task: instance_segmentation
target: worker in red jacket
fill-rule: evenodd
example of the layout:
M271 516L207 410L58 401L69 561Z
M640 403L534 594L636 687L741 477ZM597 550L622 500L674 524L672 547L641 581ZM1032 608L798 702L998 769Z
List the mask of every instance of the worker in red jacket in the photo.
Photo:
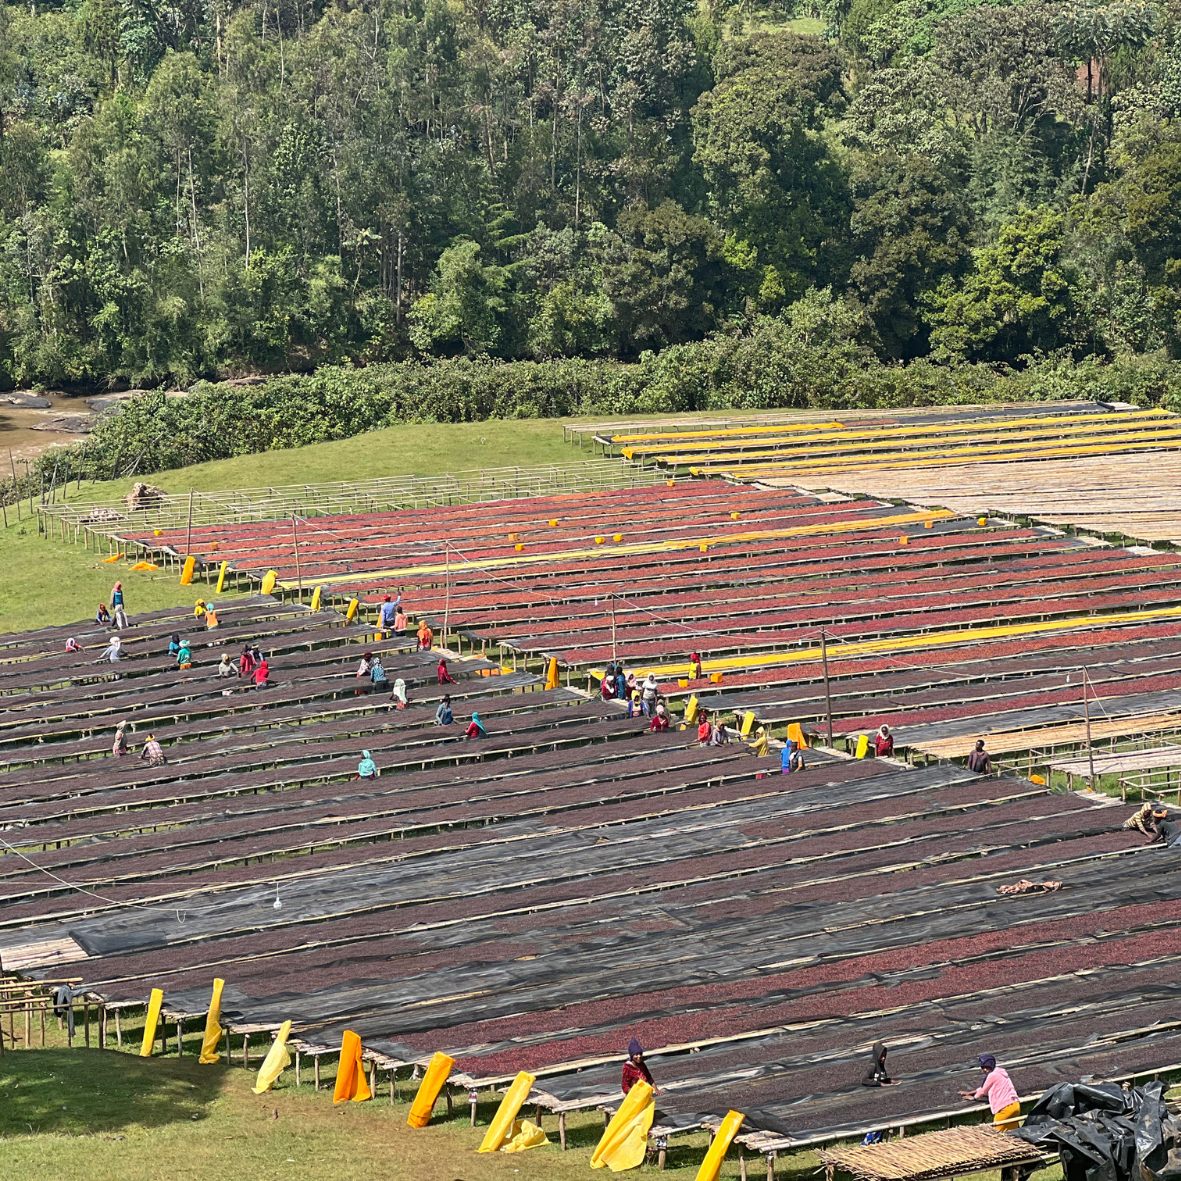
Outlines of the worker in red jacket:
M642 1081L646 1082L653 1087L653 1094L658 1093L652 1076L646 1064L643 1060L643 1050L638 1040L634 1037L629 1041L628 1052L629 1056L623 1067L621 1083L621 1089L624 1094L628 1093L635 1084Z
M439 685L448 684L454 684L458 683L451 676L448 670L446 658L441 658L438 665L437 672L437 680Z

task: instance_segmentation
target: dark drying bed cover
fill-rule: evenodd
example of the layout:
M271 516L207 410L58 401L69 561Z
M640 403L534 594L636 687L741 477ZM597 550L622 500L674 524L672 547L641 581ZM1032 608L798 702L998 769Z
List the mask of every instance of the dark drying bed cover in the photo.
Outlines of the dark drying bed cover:
M464 743L461 726L435 727L434 656L386 646L387 673L411 686L408 710L357 693L356 660L372 635L364 625L259 599L222 609L223 627L210 635L183 612L152 613L123 634L135 657L116 668L94 663L109 633L90 624L0 639L0 739L10 770L0 775L0 826L19 854L0 857L0 957L46 976L61 969L36 949L51 949L102 998L133 1001L162 986L170 1012L201 1013L214 974L227 979L222 1008L231 1024L294 1022L302 1045L331 1050L348 1027L388 1061L418 1062L440 1048L458 1058L456 1078L493 1080L530 1068L556 1103L611 1098L629 1035L642 1037L663 1086L661 1122L679 1127L735 1107L751 1126L799 1137L943 1112L972 1078L976 1054L996 1052L1026 1093L1089 1073L1110 1078L1181 1062L1171 975L1181 960L1181 861L1120 828L1125 812L1016 778L978 778L962 768L811 756L808 770L790 775L738 745L701 749L688 733L651 734L619 705L549 690L530 673L493 677L487 661L452 661L456 718L480 711L490 736ZM1167 598L1169 554L1156 559L1037 532L941 522L898 551L893 505L825 505L797 494L713 488L691 494L700 518L660 496L583 499L551 537L558 552L580 546L612 512L646 515L621 528L660 544L722 529L735 539L712 550L620 555L620 569L648 606L688 611L685 634L635 610L619 631L629 657L750 646L773 657L809 633L800 621L843 617L829 643L834 676L860 682L848 700L875 709L883 658L840 659L839 636L918 633L957 604L957 586L999 603L989 618L1082 604L1118 606L1138 587ZM566 561L493 580L471 565L453 573L452 616L478 632L555 637L584 655L609 650L610 619L601 601L602 557ZM962 687L986 680L989 651L1046 700L1021 704L1036 719L1065 707L1050 679L1093 630L1090 624L1023 664L1012 646L969 640L969 666L942 651L942 671L880 686L883 709L910 692L924 708L995 708L996 701ZM421 513L412 554L476 528L473 554L511 555L496 520L527 530L532 503ZM258 693L213 677L218 651L261 636L271 662L272 688ZM159 769L109 753L115 721L148 719L171 762ZM887 1039L898 1086L873 1092L857 1086L871 1043ZM174 629L200 640L197 670L172 671L162 651ZM1102 630L1131 665L1138 642L1152 655L1152 624ZM241 544L278 561L287 538L267 527L242 527ZM1024 877L1062 881L1055 894L1007 899L997 888ZM354 522L377 565L394 548L381 521ZM799 720L816 715L815 667L782 678L801 692ZM716 621L726 636L702 634L703 585L726 606ZM441 584L406 588L432 617L446 599ZM800 525L834 530L804 537L738 538ZM380 780L355 779L362 747L382 766ZM930 611L912 610L910 584L925 582ZM61 652L75 630L87 651L76 661ZM759 620L760 595L777 613Z
M1046 1092L1028 1114L1022 1127L1011 1134L1043 1149L1057 1149L1062 1163L1065 1181L1162 1181L1181 1177L1181 1161L1177 1158L1179 1125L1169 1117L1163 1098L1166 1084L1157 1081L1125 1091L1115 1084L1063 1083Z

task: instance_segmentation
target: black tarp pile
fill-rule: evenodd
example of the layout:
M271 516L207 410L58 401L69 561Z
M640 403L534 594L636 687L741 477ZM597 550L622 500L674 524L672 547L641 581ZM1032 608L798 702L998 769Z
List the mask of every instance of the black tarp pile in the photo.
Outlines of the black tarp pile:
M1176 1147L1181 1128L1169 1118L1163 1099L1165 1083L1157 1082L1127 1090L1115 1083L1061 1083L1046 1092L1029 1113L1022 1127L1010 1133L1040 1147L1058 1150L1066 1181L1181 1181L1181 1160Z

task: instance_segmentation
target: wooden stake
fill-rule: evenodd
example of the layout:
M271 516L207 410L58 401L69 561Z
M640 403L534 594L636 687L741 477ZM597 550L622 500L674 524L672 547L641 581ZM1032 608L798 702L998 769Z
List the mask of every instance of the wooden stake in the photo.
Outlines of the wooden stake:
M121 1025L121 1009L115 1009L115 1023L117 1048L121 1049L123 1044L122 1040ZM42 1045L44 1045L44 1016L42 1022Z
M90 1049L90 1004L87 1000L84 1004L84 1047Z
M559 1137L562 1151L566 1151L566 1113L563 1111L558 1113L558 1125Z
M314 1057L314 1088L317 1092L320 1088L320 1057L317 1053Z
M183 1057L183 1021L179 1016L176 1023L177 1033L177 1058Z
M295 1050L295 1082L296 1086L299 1086L301 1081L301 1057L299 1049Z
M98 1046L99 1050L105 1050L107 1038L107 1012L105 1004L100 1004L99 1009L99 1039Z

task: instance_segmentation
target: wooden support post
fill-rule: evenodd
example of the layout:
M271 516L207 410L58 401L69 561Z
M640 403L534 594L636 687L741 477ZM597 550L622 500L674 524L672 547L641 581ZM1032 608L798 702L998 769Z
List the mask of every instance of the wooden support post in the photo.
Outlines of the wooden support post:
M40 1044L43 1049L46 1044L46 1023L45 1019L46 1011L43 1007L40 1014Z
M316 1054L314 1057L314 1088L317 1092L320 1088L320 1055Z
M243 1033L243 1066L248 1069L249 1066L249 1033Z
M667 1138L662 1136L658 1138L657 1142L658 1158L658 1169L663 1171L666 1167L667 1149Z
M84 1047L90 1049L90 1004L87 1000L84 1004Z
M294 553L296 567L297 581L297 585L300 603L302 604L302 596L303 592L299 545L297 526L297 515L293 509L292 514L292 522Z
M390 1102L391 1106L394 1106L396 1102L396 1069L391 1069L390 1074Z
M25 1008L25 1049L31 1048L32 1042L32 1006L31 1001Z
M183 1057L183 1019L178 1017L176 1022L177 1038L177 1058Z
M747 1170L745 1156L742 1148L740 1145L739 1152L739 1172L741 1181L747 1181Z
M1083 700L1089 767L1089 787L1092 792L1096 791L1096 786L1093 749L1091 737L1091 730L1087 689L1087 671L1086 666L1082 666L1083 680Z
M566 1113L563 1111L558 1113L558 1127L561 1150L565 1152L567 1147L566 1138Z
M446 1103L447 1115L448 1120L453 1117L453 1099L451 1086L450 1082L445 1084L444 1091Z
M107 1012L105 1004L100 1004L99 1009L99 1037L98 1048L105 1051L107 1040Z
M774 1181L774 1174L775 1152L766 1152L766 1173L767 1181Z
M73 1035L72 1021L71 1019L74 1013L74 1002L71 1001L65 1020L67 1036L67 1046L72 1049Z
M827 744L831 749L833 745L833 731L831 699L828 670L826 637L824 629L820 630L821 643L822 665L825 693L827 729Z
M376 1071L377 1069L376 1062L371 1060L369 1072L370 1076L369 1082L370 1094L376 1094Z
M123 1044L122 1040L121 1025L121 1009L115 1009L115 1023L117 1048L121 1049ZM42 1021L42 1045L44 1045L44 1018Z
M298 1086L301 1084L301 1057L299 1049L295 1050L295 1085Z
M470 1122L472 1127L476 1127L477 1123L478 1097L478 1092L475 1088L471 1088L468 1095L470 1107Z
M543 1109L539 1103L535 1109L535 1123L539 1128L543 1127Z

